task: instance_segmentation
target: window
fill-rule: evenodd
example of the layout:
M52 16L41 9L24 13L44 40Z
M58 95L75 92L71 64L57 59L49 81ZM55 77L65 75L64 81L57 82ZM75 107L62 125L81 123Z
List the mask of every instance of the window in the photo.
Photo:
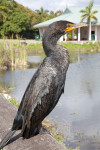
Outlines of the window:
M95 31L91 31L91 34L95 34Z

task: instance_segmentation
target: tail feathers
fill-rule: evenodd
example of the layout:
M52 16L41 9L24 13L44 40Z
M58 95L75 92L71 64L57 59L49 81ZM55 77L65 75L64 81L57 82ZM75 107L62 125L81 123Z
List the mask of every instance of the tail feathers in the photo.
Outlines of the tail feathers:
M6 145L9 141L16 131L17 130L10 130L3 139L0 143L0 150L4 147L6 146Z

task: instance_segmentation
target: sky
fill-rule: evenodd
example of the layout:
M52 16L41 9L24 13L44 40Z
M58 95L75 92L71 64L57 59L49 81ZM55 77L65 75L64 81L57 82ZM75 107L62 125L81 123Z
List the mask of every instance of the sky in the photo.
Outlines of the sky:
M66 7L75 6L87 6L89 4L90 0L16 0L17 2L33 10L40 9L40 7L43 7L45 11L46 9L50 11L53 10L53 11L62 10L64 11ZM100 5L100 0L94 0L94 5Z

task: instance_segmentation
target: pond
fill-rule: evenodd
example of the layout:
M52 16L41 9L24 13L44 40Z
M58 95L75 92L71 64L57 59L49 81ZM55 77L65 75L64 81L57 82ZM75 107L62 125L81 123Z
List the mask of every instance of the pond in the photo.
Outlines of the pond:
M73 148L79 146L81 150L93 150L100 149L100 116L99 118L100 110L100 53L94 53L92 54L78 54L76 55L74 54L71 60L71 64L69 66L68 72L67 72L65 88L64 93L61 97L57 106L56 107L48 117L53 122L57 122L58 130L62 133L64 138L64 142L68 147ZM7 89L11 89L11 93L10 94L15 97L20 101L29 82L37 68L36 66L35 68L31 68L23 70L7 71L0 72L0 86L3 88ZM30 56L29 58L28 56L28 61L38 63L42 60L39 56Z

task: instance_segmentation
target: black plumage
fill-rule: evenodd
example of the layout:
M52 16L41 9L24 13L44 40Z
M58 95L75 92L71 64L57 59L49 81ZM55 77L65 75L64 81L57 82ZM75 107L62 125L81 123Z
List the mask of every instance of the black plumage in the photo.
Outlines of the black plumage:
M37 131L39 132L41 128L41 123L44 118L51 112L56 105L61 95L64 91L65 80L66 78L66 74L69 64L69 56L67 50L63 46L57 45L57 42L60 37L64 34L65 34L65 30L69 22L65 21L57 21L59 22L52 23L46 30L43 36L43 46L46 57L40 65L38 69L32 78L25 92L20 105L16 116L14 120L13 125L10 132L5 136L3 140L0 144L0 148L3 148L7 143L15 132L16 130L21 129L22 136L25 138L28 138L35 134Z

